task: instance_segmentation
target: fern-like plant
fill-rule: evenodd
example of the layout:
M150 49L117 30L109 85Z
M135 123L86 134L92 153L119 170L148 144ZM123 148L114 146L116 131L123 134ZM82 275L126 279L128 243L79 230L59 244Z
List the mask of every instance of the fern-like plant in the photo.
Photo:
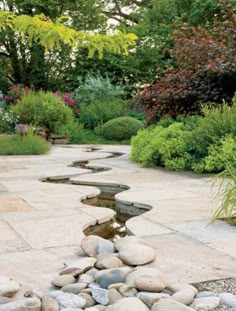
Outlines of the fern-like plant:
M219 182L219 189L217 195L221 202L219 207L214 213L212 218L212 222L213 222L218 219L223 219L229 223L235 225L236 225L236 168L231 165L228 161L225 161L225 165L226 169L218 175L214 181L215 184L215 182Z

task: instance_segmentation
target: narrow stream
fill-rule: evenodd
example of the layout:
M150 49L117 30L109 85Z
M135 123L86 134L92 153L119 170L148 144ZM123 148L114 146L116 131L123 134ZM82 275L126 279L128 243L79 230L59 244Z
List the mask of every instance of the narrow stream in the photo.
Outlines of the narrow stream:
M50 177L43 180L43 182L54 183L67 184L87 186L92 186L96 187L100 190L100 194L91 198L86 198L81 200L83 204L98 207L102 207L109 208L115 211L115 216L109 221L102 224L98 224L91 226L87 227L84 231L84 235L98 235L102 237L113 241L118 239L127 235L125 223L127 220L133 217L148 212L146 211L152 208L144 204L144 208L136 207L134 205L130 204L121 203L115 199L115 195L123 191L129 190L129 187L125 185L110 185L99 183L76 181L71 180L72 177ZM112 169L108 167L100 167L94 166L89 164L90 160L87 161L77 161L70 165L72 167L76 167L90 170L89 174L107 171ZM113 154L105 159L110 158L118 157L124 154L115 152L110 152ZM100 150L95 148L91 148L85 151L90 152Z

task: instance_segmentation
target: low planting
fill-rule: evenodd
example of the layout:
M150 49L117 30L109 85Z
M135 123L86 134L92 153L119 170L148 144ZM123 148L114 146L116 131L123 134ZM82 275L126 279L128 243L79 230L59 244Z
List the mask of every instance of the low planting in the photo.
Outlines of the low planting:
M8 135L0 135L0 155L38 155L47 153L50 149L50 145L47 141L42 138L31 133L28 134L24 136L22 136L18 134Z
M160 122L155 126L140 131L137 136L132 139L132 147L131 158L143 166L163 166L169 169L178 171L183 170L192 170L198 173L219 172L225 169L225 163L224 159L234 167L236 167L236 162L235 158L236 150L236 96L230 104L216 105L210 104L202 110L202 117L178 117L177 120L167 119Z
M144 126L142 122L134 118L130 117L124 117L126 116L122 117L115 118L109 121L99 128L98 132L105 138L109 140L116 140L118 141L130 139L131 137L136 135L139 130L144 128Z

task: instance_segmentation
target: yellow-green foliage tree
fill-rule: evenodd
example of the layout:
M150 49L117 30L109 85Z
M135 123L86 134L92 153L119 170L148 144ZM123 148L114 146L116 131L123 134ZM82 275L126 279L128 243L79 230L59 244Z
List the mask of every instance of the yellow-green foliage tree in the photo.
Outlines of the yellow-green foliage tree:
M113 35L101 34L94 34L93 32L81 31L71 27L72 22L69 16L63 17L58 17L53 19L43 14L32 15L20 14L7 10L0 10L0 56L4 57L4 65L8 71L8 78L15 83L25 83L24 77L29 69L29 64L31 63L31 71L37 72L42 75L38 82L32 83L37 88L47 88L46 83L46 77L43 73L43 68L53 51L57 51L65 49L69 49L70 53L83 47L88 50L88 57L93 57L96 53L101 59L104 51L116 53L123 53L127 54L129 47L134 45L137 37L131 33L126 34L122 33L118 33ZM35 68L32 68L32 64L34 64ZM34 61L38 58L38 61ZM37 66L42 68L36 68Z

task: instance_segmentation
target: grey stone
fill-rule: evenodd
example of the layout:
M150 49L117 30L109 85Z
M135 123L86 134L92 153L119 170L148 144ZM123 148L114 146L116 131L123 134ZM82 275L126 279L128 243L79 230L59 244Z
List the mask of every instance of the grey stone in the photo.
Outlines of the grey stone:
M81 247L84 252L90 257L96 257L97 255L97 248L99 241L104 240L101 237L93 235L89 235L82 239L81 243Z
M92 296L95 300L97 302L102 305L107 305L109 302L108 291L106 289L100 288L94 288L96 287L92 288Z
M119 293L117 289L113 288L109 289L108 290L108 295L109 301L109 305L113 304L117 301L123 298L123 296Z
M175 282L177 283L172 283L167 285L166 289L171 291L174 292L174 293L179 291L183 289L190 288L194 291L195 295L199 294L198 293L198 290L193 286L187 283L179 282Z
M124 298L119 300L111 306L110 306L105 310L112 311L129 311L133 310L142 311L149 311L149 309L142 301L135 297L127 297L129 298Z
M220 299L218 297L214 297L212 296L210 297L203 297L194 299L193 303L189 306L192 307L194 310L199 311L210 311L215 309L219 306L220 302Z
M60 308L84 308L84 307L86 303L85 299L74 294L68 293L58 290L59 291L53 291L48 293L49 296L57 300L58 304L59 304Z
M82 270L82 273L84 273L88 271L89 270L93 269L96 262L96 258L90 257L85 257L80 259L79 259L76 264L77 267Z
M51 283L55 286L60 288L69 284L71 284L75 283L75 277L74 279L73 275L67 274L63 275L60 275L57 277L53 279Z
M68 267L64 269L58 274L61 275L65 275L69 274L73 276L74 277L78 277L78 274L79 276L82 272L81 268L75 267Z
M115 248L113 243L112 242L108 240L102 239L103 240L99 240L97 246L96 250L97 254L111 254L115 252Z
M83 283L88 284L94 282L94 278L90 275L86 274L81 274L79 277L78 281L79 283Z
M87 284L83 283L77 283L73 284L69 284L62 287L61 290L66 293L72 293L76 295L80 293L81 291L87 287Z
M227 306L232 308L236 308L236 296L232 295L234 294L226 293L221 293L223 294L219 294L220 302Z
M160 299L158 302L154 303L151 309L151 311L195 311L195 310L173 299L169 299L165 298L164 299Z
M157 277L149 276L142 276L135 279L135 287L139 289L139 290L153 292L161 292L166 286L167 285L163 278L161 276Z
M150 308L151 308L153 304L157 302L161 299L165 298L169 298L171 297L167 294L160 293L146 292L142 291L144 292L140 292L137 294L137 298L138 298Z
M201 291L203 292L199 292L196 296L196 298L213 297L217 297L220 295L216 293L211 291Z
M103 255L98 255L97 257L97 261L95 265L98 269L109 269L118 268L123 266L123 262L118 258L114 256L110 255L105 256Z
M93 277L94 279L96 274L99 270L95 268L94 268L91 269L86 272L86 274Z
M129 273L125 280L125 283L129 285L135 286L135 282L137 278L144 276L148 276L155 277L157 278L162 277L161 273L155 269L150 267L138 267L134 269L133 270L131 273Z
M183 304L188 305L189 305L193 302L195 295L195 293L193 289L189 287L185 288L184 288L172 295L172 298Z
M53 298L48 296L44 296L42 300L42 311L59 311L59 305L57 301Z
M96 280L100 285L103 288L109 288L107 287L111 284L120 283L124 282L125 278L125 276L123 272L117 269L112 269L110 270L109 270L105 273L100 274L100 275L98 274L95 276ZM103 271L105 271L104 269Z
M134 244L132 245L127 245L127 247L122 247L119 252L119 257L122 261L122 262L126 264L135 266L139 265L143 265L151 262L155 259L156 255L156 253L154 249L149 246L141 244Z
M97 303L96 302L92 297L90 294L84 293L80 293L79 296L80 297L84 298L86 300L86 304L85 307L88 308L93 306Z
M21 300L13 301L12 302L1 305L0 306L0 311L41 311L41 302L38 298L34 297L32 298L26 298Z
M138 292L136 288L132 286L124 284L125 285L120 286L119 288L119 292L120 292L122 296L127 297L134 297L137 293Z
M123 248L127 248L128 245L139 244L146 244L145 240L143 238L135 236L127 236L125 237L120 239L116 241L115 242L115 248L119 251Z
M0 276L0 296L8 297L12 297L20 288L19 284L13 280L10 279L4 276Z
M100 284L97 283L97 282L93 282L88 285L88 286L90 289L95 288L101 288Z

